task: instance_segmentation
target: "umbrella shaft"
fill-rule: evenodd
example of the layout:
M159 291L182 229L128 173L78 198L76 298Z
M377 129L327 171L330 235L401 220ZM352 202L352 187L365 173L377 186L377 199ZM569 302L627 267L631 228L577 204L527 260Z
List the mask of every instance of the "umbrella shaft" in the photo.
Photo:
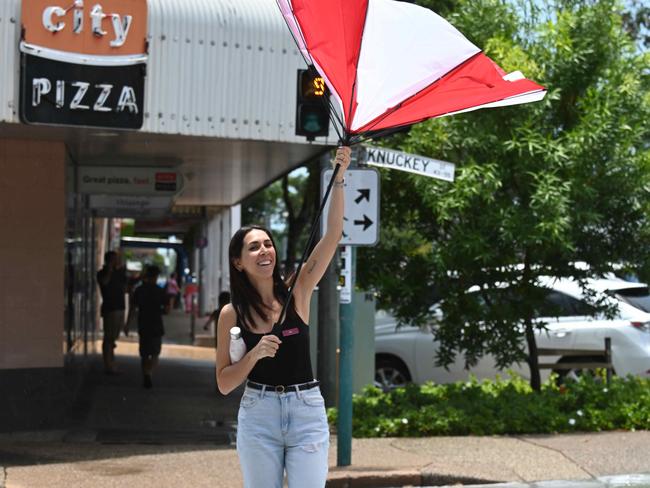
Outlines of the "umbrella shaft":
M285 315L293 294L294 287L296 283L309 250L313 241L318 228L318 224L324 208L329 196L336 177L340 168L340 164L338 162L335 167L327 188L326 192L322 200L317 214L312 225L311 231L300 261L297 268L290 285L288 296L284 304L278 320L274 325L271 333L279 337L282 323L284 322Z

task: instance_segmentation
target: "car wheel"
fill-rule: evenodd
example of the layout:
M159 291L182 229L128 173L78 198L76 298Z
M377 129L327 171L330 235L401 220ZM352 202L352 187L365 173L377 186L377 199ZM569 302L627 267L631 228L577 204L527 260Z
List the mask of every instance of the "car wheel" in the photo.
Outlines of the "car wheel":
M374 385L386 393L396 388L404 386L411 381L411 378L407 368L401 361L395 358L377 358L375 368L375 378Z
M574 368L576 369L561 369L553 370L553 372L557 374L557 384L560 385L573 381L578 381L581 377L588 376L595 377L595 371L591 369ZM573 363L598 362L604 362L604 357L563 357L557 362L562 364Z

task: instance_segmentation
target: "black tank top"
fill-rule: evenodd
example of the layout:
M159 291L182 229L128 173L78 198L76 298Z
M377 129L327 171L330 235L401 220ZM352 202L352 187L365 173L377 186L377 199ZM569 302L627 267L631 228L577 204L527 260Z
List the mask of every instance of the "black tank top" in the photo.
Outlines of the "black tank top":
M248 379L255 382L268 385L291 385L309 382L314 380L311 363L310 354L309 328L291 306L289 306L280 337L281 343L275 357L271 358L267 357L259 360L250 373ZM239 323L242 333L242 337L249 351L257 345L264 334L253 333Z

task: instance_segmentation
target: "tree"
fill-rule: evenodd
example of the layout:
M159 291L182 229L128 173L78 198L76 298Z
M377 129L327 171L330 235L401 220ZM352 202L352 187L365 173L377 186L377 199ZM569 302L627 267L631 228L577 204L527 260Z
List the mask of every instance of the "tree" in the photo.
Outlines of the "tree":
M537 276L573 277L582 283L589 274L605 273L616 263L626 263L642 274L650 271L650 204L650 157L648 149L650 98L646 92L648 55L637 51L622 22L622 10L614 0L566 0L543 6L533 1L515 6L496 0L460 0L449 20L507 71L520 70L549 89L544 101L534 104L473 112L418 124L395 144L403 150L457 163L457 180L452 184L397 172L382 172L382 229L380 246L360 251L359 284L377 289L380 304L391 307L401 323L432 324L435 338L441 343L437 365L449 366L457 354L464 354L466 366L473 366L483 354L494 354L499 367L527 360L531 371L531 386L541 388L534 331L545 326L532 320L545 295L536 285ZM439 299L443 318L437 322L429 307ZM594 301L595 311L603 312L603 304ZM468 294L469 287L478 287L478 294ZM585 261L589 270L573 263Z
M285 265L285 270L292 270L301 256L296 253L302 252L309 236L309 230L319 207L320 199L320 174L318 160L313 160L304 168L308 170L307 174L300 173L291 177L287 174L282 180L283 200L287 218L287 243Z

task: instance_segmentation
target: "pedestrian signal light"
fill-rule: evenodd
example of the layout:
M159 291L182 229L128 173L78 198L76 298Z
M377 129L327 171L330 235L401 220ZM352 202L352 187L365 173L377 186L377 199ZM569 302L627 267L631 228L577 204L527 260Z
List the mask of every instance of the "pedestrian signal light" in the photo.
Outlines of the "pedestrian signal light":
M297 75L296 135L306 136L308 140L312 140L316 137L328 136L329 132L329 93L327 87L323 78L313 69L299 69Z

